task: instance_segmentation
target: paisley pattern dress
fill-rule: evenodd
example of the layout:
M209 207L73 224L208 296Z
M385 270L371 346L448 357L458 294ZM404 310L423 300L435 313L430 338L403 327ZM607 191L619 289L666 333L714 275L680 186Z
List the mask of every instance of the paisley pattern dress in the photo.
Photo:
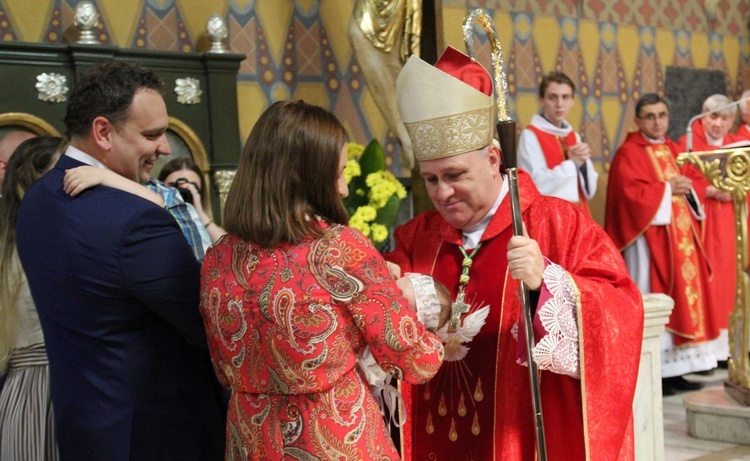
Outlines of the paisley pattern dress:
M356 363L367 345L382 368L411 383L424 383L437 372L443 359L443 348L439 338L423 328L392 280L382 257L358 230L337 224L328 228L325 236L293 245L285 244L264 248L227 234L207 252L202 271L201 308L214 367L220 381L232 390L227 425L227 459L274 460L278 459L321 460L383 460L399 459L377 404Z

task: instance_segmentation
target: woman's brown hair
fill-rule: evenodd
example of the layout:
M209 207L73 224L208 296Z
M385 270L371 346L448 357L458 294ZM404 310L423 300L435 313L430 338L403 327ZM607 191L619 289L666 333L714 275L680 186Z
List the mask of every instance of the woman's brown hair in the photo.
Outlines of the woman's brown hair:
M17 256L15 227L22 198L30 186L53 166L68 143L58 137L31 137L20 144L9 158L2 186L0 200L0 376L5 369L14 346L19 319L18 302L19 293L25 277Z
M346 132L336 117L325 109L299 101L279 101L270 106L261 116L253 128L244 147L235 178L229 191L225 207L224 223L227 232L268 248L282 242L297 243L311 236L320 236L324 233L316 217L331 223L347 224L348 216L336 187L341 149L346 141Z

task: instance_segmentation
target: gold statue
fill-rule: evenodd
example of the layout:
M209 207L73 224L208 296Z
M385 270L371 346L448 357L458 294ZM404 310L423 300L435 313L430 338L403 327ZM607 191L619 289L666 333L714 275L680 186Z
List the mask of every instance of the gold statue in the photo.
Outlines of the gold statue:
M419 55L419 49L421 30L421 14L422 0L355 0L354 9L348 30L348 36L353 50L362 68L362 74L377 106L391 129L400 138L402 149L402 160L405 168L413 169L412 145L396 104L396 79L401 68L408 57L413 54Z

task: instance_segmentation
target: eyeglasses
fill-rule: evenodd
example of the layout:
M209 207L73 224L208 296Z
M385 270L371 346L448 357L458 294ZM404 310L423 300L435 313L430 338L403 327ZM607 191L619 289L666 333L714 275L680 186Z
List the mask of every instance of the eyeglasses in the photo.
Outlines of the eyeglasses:
M644 116L637 116L637 118L641 119L646 120L649 122L653 122L657 120L664 120L669 118L669 113L667 112L662 112L658 114L650 113Z

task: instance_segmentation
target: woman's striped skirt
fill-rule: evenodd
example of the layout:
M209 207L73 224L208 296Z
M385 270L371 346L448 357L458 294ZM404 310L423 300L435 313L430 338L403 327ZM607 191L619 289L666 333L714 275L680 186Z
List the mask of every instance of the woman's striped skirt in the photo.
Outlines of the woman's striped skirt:
M0 461L56 461L59 457L55 439L54 420L49 385L49 369L45 346L41 344L13 351L10 358L8 374L0 395Z

